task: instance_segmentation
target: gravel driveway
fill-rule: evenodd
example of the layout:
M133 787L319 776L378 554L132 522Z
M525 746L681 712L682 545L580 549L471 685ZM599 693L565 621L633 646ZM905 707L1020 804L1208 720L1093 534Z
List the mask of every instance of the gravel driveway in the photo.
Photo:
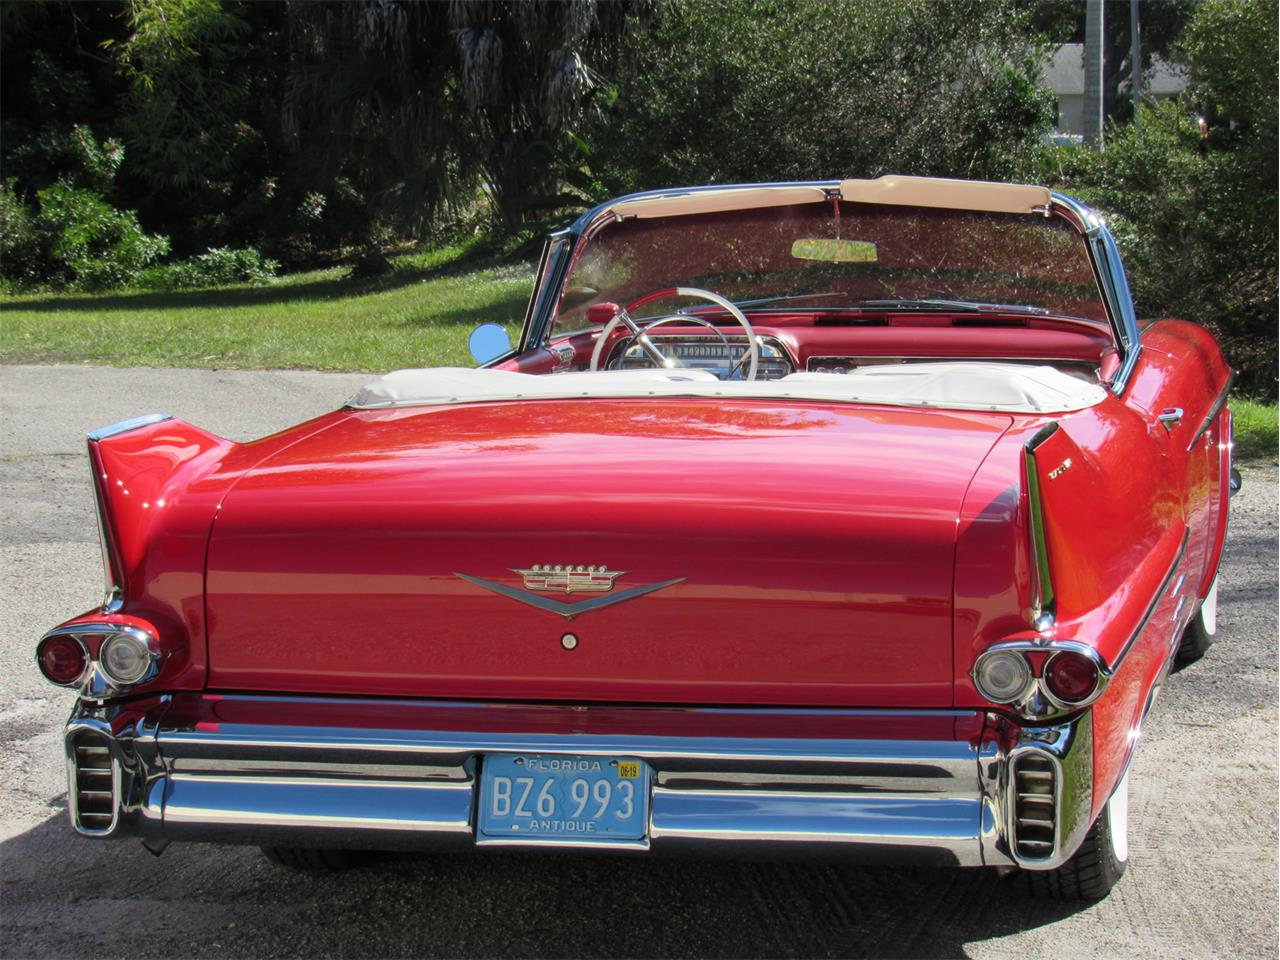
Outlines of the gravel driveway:
M1235 501L1221 583L1221 634L1206 660L1173 676L1152 713L1132 771L1130 871L1108 900L1091 907L1052 905L1027 899L1006 881L978 871L923 872L798 864L753 864L541 857L385 856L338 878L302 876L269 866L253 848L174 844L157 860L132 841L98 842L76 838L67 826L59 733L73 698L42 682L32 662L33 643L44 630L99 600L100 567L83 451L85 429L160 409L237 440L264 434L338 405L369 377L302 373L116 369L65 367L0 367L0 722L3 819L0 823L0 957L611 955L704 956L1243 957L1277 956L1277 469L1272 463L1244 467L1245 490Z

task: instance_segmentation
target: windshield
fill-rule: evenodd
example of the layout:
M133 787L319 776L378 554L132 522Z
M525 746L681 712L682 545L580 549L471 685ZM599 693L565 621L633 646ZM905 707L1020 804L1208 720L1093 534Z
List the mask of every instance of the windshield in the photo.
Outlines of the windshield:
M609 224L587 240L567 277L553 331L564 332L587 327L586 310L593 303L610 300L624 305L649 292L673 286L703 287L737 302L800 296L793 309L828 311L875 301L945 300L1007 305L1106 323L1106 313L1080 233L1059 218L834 201L757 209L626 220ZM640 310L641 317L670 312L673 302L657 301Z

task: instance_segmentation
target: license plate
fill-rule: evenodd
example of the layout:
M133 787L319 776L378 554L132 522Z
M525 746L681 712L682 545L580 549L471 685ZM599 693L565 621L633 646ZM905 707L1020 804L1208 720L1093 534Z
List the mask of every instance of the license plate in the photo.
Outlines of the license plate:
M482 768L479 823L480 833L487 837L518 838L553 842L631 840L642 839L647 833L649 793L649 767L635 758L574 755L494 755L485 756Z

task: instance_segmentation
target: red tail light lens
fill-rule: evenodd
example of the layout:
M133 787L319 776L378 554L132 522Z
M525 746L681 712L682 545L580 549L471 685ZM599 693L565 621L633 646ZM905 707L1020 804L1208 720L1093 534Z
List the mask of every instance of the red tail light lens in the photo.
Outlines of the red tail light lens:
M40 645L37 652L38 664L43 675L52 683L63 686L71 686L78 682L84 674L87 664L87 652L79 639L73 635L48 637Z
M1099 676L1098 666L1092 659L1081 654L1070 652L1061 652L1050 658L1045 668L1044 679L1050 693L1061 702L1069 704L1077 704L1087 700L1097 687Z

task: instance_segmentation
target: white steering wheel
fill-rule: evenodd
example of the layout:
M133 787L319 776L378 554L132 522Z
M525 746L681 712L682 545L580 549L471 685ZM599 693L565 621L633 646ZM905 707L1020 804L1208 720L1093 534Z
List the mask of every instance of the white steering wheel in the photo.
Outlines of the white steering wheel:
M758 374L759 346L749 321L740 309L730 301L713 292L701 288L673 287L654 291L639 298L620 310L604 327L598 337L591 357L590 371L599 371L604 347L614 330L622 323L630 330L636 342L657 366L670 369L678 365L675 360L664 355L647 335L646 331L651 327L670 322L675 318L669 316L639 324L631 318L631 312L652 301L678 296L702 298L724 309L741 325L746 334L747 346L743 354L729 366L729 375L746 361L745 380L755 380ZM708 325L705 321L689 316L687 322Z

